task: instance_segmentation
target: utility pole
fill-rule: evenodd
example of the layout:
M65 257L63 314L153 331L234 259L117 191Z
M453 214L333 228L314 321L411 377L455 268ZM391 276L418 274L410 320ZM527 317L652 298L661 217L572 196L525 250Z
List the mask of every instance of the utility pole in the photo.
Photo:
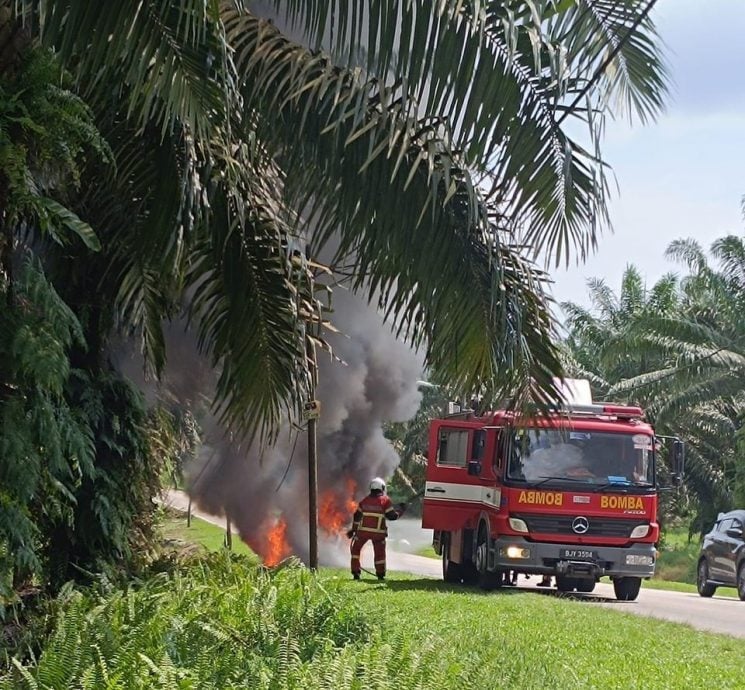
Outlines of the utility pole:
M309 391L309 400L305 408L308 421L308 477L309 499L309 568L314 571L318 569L318 541L317 466L317 421L319 414L319 406L315 398L315 393L318 380L318 373L315 346L306 333L306 349L309 365L310 382Z
M226 512L226 539L225 543L227 549L232 551L232 527L230 517Z

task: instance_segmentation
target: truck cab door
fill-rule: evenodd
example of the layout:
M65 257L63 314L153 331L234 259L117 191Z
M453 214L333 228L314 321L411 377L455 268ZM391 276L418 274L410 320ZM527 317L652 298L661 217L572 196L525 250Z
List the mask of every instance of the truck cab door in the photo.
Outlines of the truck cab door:
M422 520L423 527L450 531L461 528L484 504L499 505L499 495L492 465L488 458L493 449L493 441L481 425L462 422L448 424L447 420L434 423L431 431Z

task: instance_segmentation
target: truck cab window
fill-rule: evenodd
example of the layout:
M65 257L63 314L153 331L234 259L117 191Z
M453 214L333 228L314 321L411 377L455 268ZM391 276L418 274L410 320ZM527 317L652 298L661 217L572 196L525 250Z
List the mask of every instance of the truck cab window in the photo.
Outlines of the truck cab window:
M652 439L647 435L637 434L585 431L570 429L528 429L516 430L509 439L506 456L509 460L507 474L508 479L528 482L541 481L547 483L565 481L602 485L611 483L633 486L648 486L654 483L654 467L651 461Z
M460 467L467 467L468 458L468 442L469 432L464 430L455 430L441 429L439 433L439 439L437 463L440 465L444 465Z
M471 458L473 460L482 461L484 455L486 440L486 432L482 430L475 430L473 436Z

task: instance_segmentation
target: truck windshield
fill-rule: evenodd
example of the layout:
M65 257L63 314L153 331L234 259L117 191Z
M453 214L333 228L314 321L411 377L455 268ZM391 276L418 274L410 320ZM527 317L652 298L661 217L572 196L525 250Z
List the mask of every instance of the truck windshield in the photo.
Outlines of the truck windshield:
M653 439L650 435L547 429L522 429L512 431L507 438L507 479L532 483L548 484L566 482L584 482L599 490L609 486L650 486L654 484Z

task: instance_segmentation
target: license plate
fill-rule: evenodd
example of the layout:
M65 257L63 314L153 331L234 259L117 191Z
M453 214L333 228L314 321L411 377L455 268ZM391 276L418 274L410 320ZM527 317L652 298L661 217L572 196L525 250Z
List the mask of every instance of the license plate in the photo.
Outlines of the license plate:
M581 549L565 549L560 549L560 557L572 559L591 560L597 560L598 556L598 553L591 550Z

